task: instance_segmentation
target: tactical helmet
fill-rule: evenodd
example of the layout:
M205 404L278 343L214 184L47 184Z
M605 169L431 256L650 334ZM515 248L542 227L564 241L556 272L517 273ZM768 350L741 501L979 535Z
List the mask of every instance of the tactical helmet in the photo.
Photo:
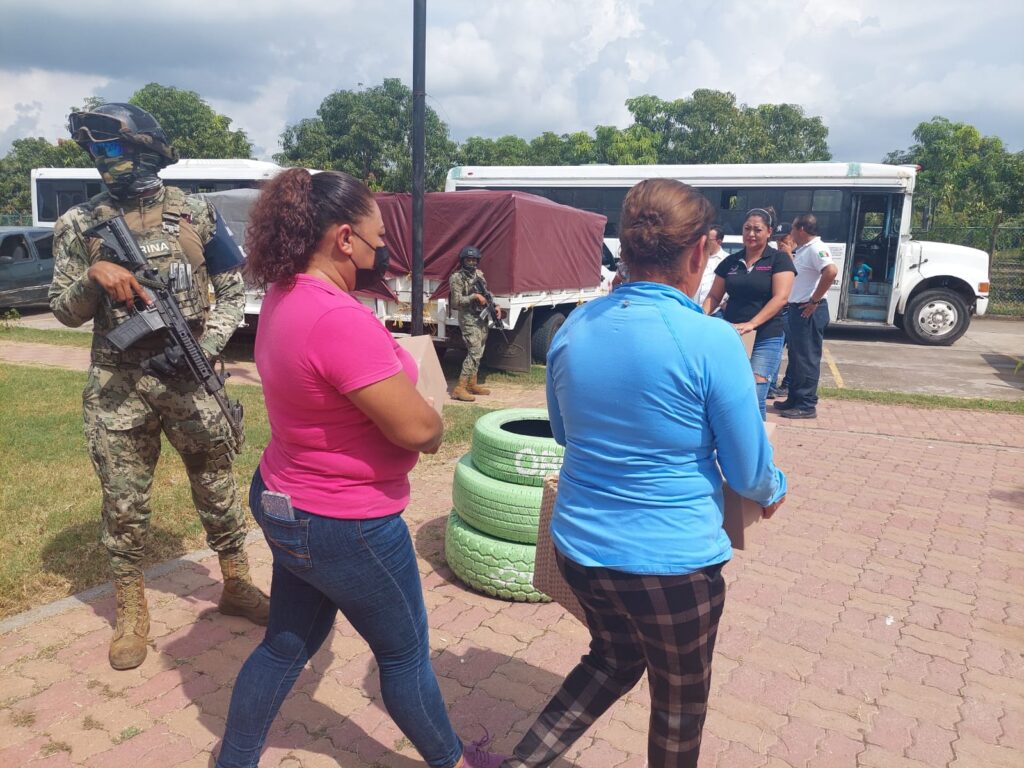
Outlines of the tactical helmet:
M470 245L462 248L459 254L459 260L460 264L464 264L465 261L469 259L475 259L479 262L482 259L480 250L474 246Z
M151 114L135 105L124 103L109 103L102 105L91 111L72 113L69 118L69 130L74 141L88 151L88 143L121 139L142 147L160 156L164 162L161 168L178 161L178 157L163 129Z

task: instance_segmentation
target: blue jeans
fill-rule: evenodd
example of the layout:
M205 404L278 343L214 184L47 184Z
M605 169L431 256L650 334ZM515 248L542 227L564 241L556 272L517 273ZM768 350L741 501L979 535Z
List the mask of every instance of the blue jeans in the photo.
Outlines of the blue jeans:
M430 767L452 768L462 755L462 744L453 730L430 660L427 619L419 573L409 532L400 514L368 520L333 519L296 510L294 522L262 513L260 498L266 487L257 469L250 490L249 504L273 554L270 615L265 637L243 665L235 683L217 768L251 768L257 765L271 723L302 669L329 635L339 609L369 645L378 664L382 697L386 710Z
M789 371L790 383L787 403L798 409L815 409L818 401L817 391L819 382L824 332L829 323L829 314L827 302L823 300L809 318L803 318L798 304L790 304L788 316Z
M781 335L773 337L755 340L750 359L752 371L756 377L761 377L763 381L755 381L759 409L763 420L766 420L766 400L769 387L776 377L781 364L784 337Z
M777 389L787 390L790 382L790 372L788 363L786 373L783 378L781 384L778 381L778 370L769 387L769 393ZM783 347L788 346L786 339L786 334L788 331L788 316L789 306L788 304L783 307L779 314L783 322Z

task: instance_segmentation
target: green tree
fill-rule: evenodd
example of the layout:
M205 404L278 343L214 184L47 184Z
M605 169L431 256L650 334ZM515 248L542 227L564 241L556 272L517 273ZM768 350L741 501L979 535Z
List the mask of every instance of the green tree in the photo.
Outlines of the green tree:
M939 227L994 226L1009 217L1019 216L1022 211L1021 193L1024 189L1024 156L1008 152L1000 138L983 136L975 126L938 116L919 124L912 134L916 142L908 149L890 152L883 161L898 164L916 164L920 166L915 196L925 204L917 206L919 214L925 216L930 212L931 220L918 223Z
M593 162L615 165L629 165L654 164L658 162L658 151L659 137L646 127L634 124L624 129L619 129L613 126L596 126L593 150Z
M703 163L790 162L831 159L827 144L827 129L819 117L807 117L797 105L760 105L756 107L738 105L732 93L699 88L689 97L668 102L650 94L628 99L626 105L633 117L635 126L645 130L642 141L652 141L659 163Z
M214 111L196 92L150 83L134 93L129 102L150 112L165 131L181 158L252 158L252 146L243 130L230 130L231 119Z
M743 162L767 163L782 162L804 162L831 159L827 144L828 130L820 117L805 117L802 107L794 104L763 104L755 107L743 107L741 122L741 153L744 158Z
M534 164L538 164L534 158L533 149L530 143L519 137L510 135L506 135L495 139L491 139L479 137L469 137L457 153L461 165L507 165L512 166Z
M41 137L16 139L7 155L0 159L0 213L10 213L29 214L31 210L31 190L30 173L33 168L48 167L88 167L92 165L90 158L79 146L69 139L59 139L55 145Z
M411 141L412 119L412 92L398 79L392 78L375 87L359 91L336 91L325 98L317 111L317 116L288 127L282 135L282 152L275 156L279 163L345 171L364 181L375 190L392 191L409 191L412 183ZM428 190L442 189L447 172L456 156L457 145L449 139L448 129L433 109L426 107L425 115L425 185Z

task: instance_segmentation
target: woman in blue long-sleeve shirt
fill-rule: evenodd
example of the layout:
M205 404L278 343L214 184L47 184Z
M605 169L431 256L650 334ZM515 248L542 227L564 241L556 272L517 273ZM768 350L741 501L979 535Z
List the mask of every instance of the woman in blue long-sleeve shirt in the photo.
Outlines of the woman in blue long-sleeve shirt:
M768 518L784 500L787 481L773 463L744 349L733 326L705 316L693 299L705 268L704 244L715 210L696 190L675 180L642 181L625 196L620 231L621 254L630 271L631 282L573 312L553 341L548 357L547 392L552 431L566 450L551 529L561 571L584 607L592 638L589 650L504 765L508 768L545 767L559 756L612 704L648 672L652 699L648 759L651 768L696 766L710 683L711 661L725 590L721 569L733 553L723 527L722 471L733 490L761 504Z

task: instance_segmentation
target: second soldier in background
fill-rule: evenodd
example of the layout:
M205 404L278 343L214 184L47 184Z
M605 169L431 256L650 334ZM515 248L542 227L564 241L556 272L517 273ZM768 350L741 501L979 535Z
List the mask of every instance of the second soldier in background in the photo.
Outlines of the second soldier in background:
M484 294L487 290L485 277L479 268L481 253L477 247L469 245L462 248L459 254L459 269L452 274L449 280L451 306L459 312L459 326L467 351L462 367L459 380L452 392L453 399L464 401L475 401L475 395L489 395L491 390L478 385L478 373L489 330L489 321L482 312L488 301ZM496 307L497 319L501 316L501 309Z

